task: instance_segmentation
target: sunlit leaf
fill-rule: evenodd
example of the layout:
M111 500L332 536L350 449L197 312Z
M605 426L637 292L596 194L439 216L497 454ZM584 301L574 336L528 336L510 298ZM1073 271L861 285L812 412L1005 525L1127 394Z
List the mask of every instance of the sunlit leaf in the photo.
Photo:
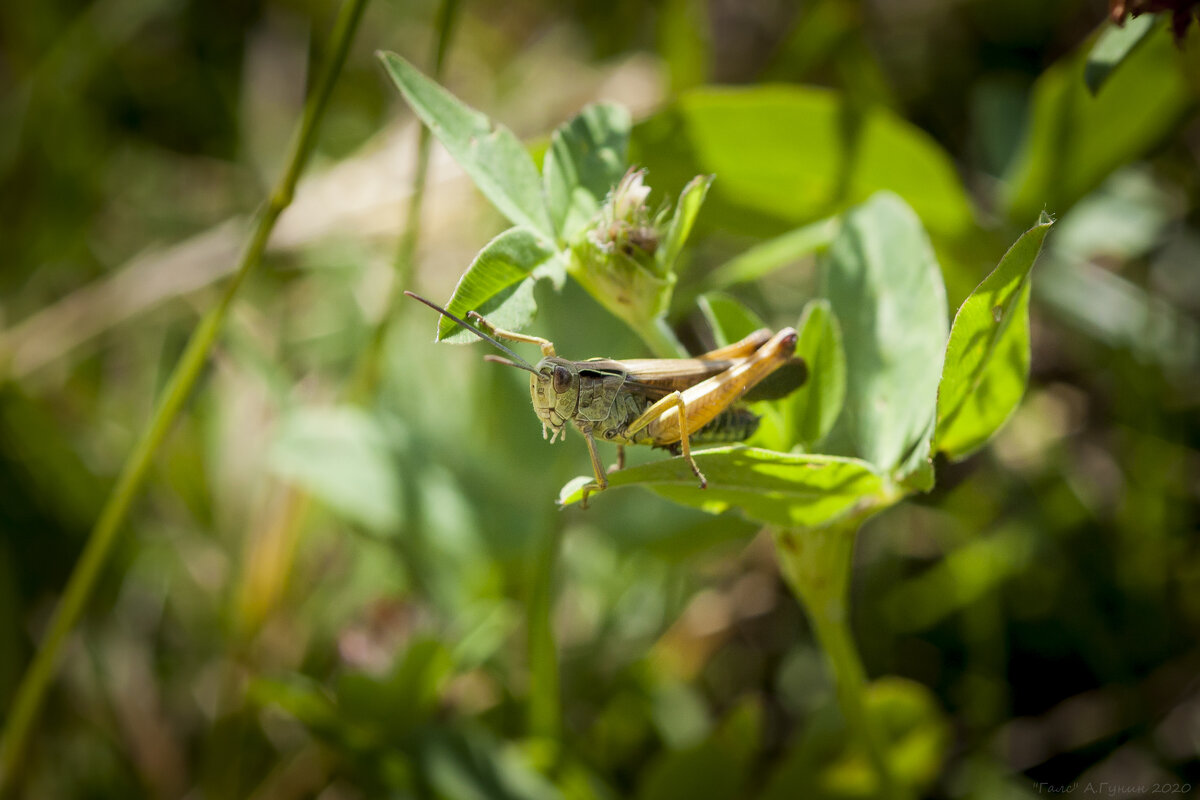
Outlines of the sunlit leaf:
M839 227L838 218L832 217L808 224L756 245L717 268L706 278L706 284L715 287L725 287L738 283L756 281L775 271L826 249L833 239Z
M590 105L555 131L545 157L543 175L550 215L561 240L569 240L595 216L610 191L626 170L629 134L631 123L629 112L622 106L611 104Z
M955 317L947 346L938 395L937 423L934 448L954 458L963 458L981 447L1003 424L1015 409L1024 392L1030 366L1029 302L1030 288L1029 275L1052 222L1044 217L1037 225L1022 235L1004 256L996 268L963 303Z
M718 292L710 292L698 298L697 303L713 333L717 347L724 347L743 338L753 332L767 326L760 317L734 297Z
M848 441L849 451L888 471L898 467L929 432L948 329L944 283L928 239L914 212L894 194L882 193L846 214L844 224L823 262L820 291L829 301L841 327L847 367L846 400L838 427Z
M798 326L799 337L795 353L806 361L808 368L808 380L801 388L783 401L782 411L790 421L795 439L809 449L824 438L833 426L842 408L846 389L846 362L840 327L827 300L820 299L808 302L801 316Z
M1126 261L1144 256L1159 246L1183 211L1177 195L1155 175L1147 164L1122 168L1106 180L1103 185L1083 198L1064 216L1056 220L1052 251L1055 255L1071 262L1104 261Z
M573 248L568 270L573 277L598 303L638 332L664 315L669 305L675 282L675 275L659 276L623 252L600 249L593 241L585 239ZM659 352L658 357L667 357L672 354Z
M831 90L794 86L769 86L750 88L700 88L684 94L673 105L633 127L632 160L649 168L658 186L682 185L696 174L716 174L707 219L720 226L744 231L765 228L764 224L794 226L818 220L866 198L881 189L891 189L906 198L933 232L958 235L973 225L973 211L950 158L927 134L883 108L870 108L858 115L849 114L843 98Z
M497 209L515 224L526 227L552 242L555 229L549 218L541 177L528 152L510 129L494 123L484 114L468 107L401 57L393 53L381 53L381 58L387 71L411 107Z
M519 331L532 320L536 311L532 288L536 279L544 275L552 278L564 270L556 251L534 234L523 228L511 228L490 241L478 254L459 280L447 309L463 319L470 310L478 311L497 327ZM476 341L477 337L448 318L441 315L437 327L438 340L460 343Z
M670 275L675 269L676 261L688 238L713 181L713 175L699 175L690 180L679 196L675 210L669 224L665 238L655 254L657 270L660 275Z
M661 660L665 674L652 689L650 701L650 714L659 735L668 749L683 750L701 744L712 731L713 723L710 710L704 698L695 685L684 679L695 676L696 664L663 656ZM665 675L674 675L676 679L667 679Z
M700 489L697 479L683 458L669 458L617 471L608 476L610 489L632 485L641 485L671 500L714 513L736 508L751 519L792 527L816 527L828 524L849 513L883 501L887 495L885 481L868 463L855 459L818 455L795 455L753 448L734 446L693 453L696 462L708 479L708 489ZM560 501L563 505L578 502L582 496L582 486L588 481L581 478L569 482L562 490ZM590 502L609 501L608 497L603 494L591 497Z

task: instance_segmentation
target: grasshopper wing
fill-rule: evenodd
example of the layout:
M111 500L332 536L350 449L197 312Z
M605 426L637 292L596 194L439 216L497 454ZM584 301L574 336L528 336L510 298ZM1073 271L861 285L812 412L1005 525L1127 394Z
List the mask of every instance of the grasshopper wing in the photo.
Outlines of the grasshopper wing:
M676 390L682 391L726 370L736 364L736 360L709 360L697 358L681 359L632 359L617 361L605 359L597 359L584 362L587 368L619 369L625 372L629 382L648 390L654 389L659 397Z

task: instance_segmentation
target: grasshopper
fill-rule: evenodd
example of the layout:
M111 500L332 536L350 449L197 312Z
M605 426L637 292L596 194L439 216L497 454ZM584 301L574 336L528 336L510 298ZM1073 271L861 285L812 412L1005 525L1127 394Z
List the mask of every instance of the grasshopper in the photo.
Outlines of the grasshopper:
M598 438L618 444L616 470L624 467L624 445L650 445L681 454L699 481L700 488L707 488L707 480L692 457L690 445L745 440L756 430L760 418L740 403L744 394L785 365L785 377L755 399L779 398L804 383L807 373L804 361L794 356L797 334L790 326L774 334L763 328L735 343L688 359L598 359L573 361L559 357L549 340L497 328L475 311L467 312L472 324L408 290L407 295L427 305L508 354L512 360L490 354L484 359L531 372L530 388L533 407L551 444L564 434L570 420L586 439L596 481L584 486L581 507L587 509L588 495L608 488L607 474L595 446ZM534 366L525 361L498 339L539 345L543 358Z

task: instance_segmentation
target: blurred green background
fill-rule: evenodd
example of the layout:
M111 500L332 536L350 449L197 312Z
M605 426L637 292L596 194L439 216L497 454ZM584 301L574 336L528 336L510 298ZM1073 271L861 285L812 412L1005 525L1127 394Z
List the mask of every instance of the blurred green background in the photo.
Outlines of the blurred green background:
M412 179L417 126L372 54L393 49L428 69L437 35L435 2L370 4L323 125L314 159L259 271L244 288L201 384L160 454L41 714L18 791L28 797L790 798L871 796L842 747L831 679L799 606L780 580L769 540L743 519L684 510L637 488L601 495L587 512L555 508L559 486L590 468L581 438L547 446L529 407L527 378L481 362L483 348L434 345L432 312L386 304ZM1200 414L1200 40L1152 32L1093 98L1083 84L1083 61L1108 10L1101 0L861 0L560 3L460 4L442 83L534 145L588 101L619 101L634 113L633 155L659 196L675 196L694 173L718 176L690 245L672 319L685 341L709 343L692 302L730 256L858 200L855 176L889 185L909 200L932 235L954 309L1044 208L1058 219L1034 276L1033 373L1024 403L990 448L962 464L937 463L937 489L871 520L857 545L852 624L870 677L900 676L930 688L948 721L934 732L908 720L898 692L890 716L929 797L1032 798L1052 787L1182 787L1200 784ZM234 265L252 214L277 176L336 7L324 1L49 0L0 5L0 532L0 716L4 713L101 505L187 338ZM505 225L440 149L434 148L412 287L442 301L476 251ZM569 283L560 296L541 286L535 328L569 357L645 355L629 332ZM811 258L729 287L774 326L791 325L815 286ZM837 135L805 137L770 103L729 109L703 84L797 85ZM345 401L373 332L384 314L395 314L382 354L379 390L363 403ZM775 149L740 152L720 140L739 124L764 132ZM851 174L833 202L825 190Z

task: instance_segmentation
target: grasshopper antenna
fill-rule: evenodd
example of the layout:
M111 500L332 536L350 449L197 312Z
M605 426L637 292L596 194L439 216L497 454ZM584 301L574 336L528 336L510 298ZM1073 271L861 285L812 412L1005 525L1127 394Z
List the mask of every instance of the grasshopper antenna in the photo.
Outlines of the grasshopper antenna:
M518 363L493 354L488 354L483 357L485 361L523 369L528 369L524 364Z
M534 374L540 373L512 350L493 337L487 334L474 325L464 320L426 299L406 289L404 294L427 305L446 317L464 327L510 356L515 360L511 361L493 356L484 358L486 360L493 361L529 371Z

